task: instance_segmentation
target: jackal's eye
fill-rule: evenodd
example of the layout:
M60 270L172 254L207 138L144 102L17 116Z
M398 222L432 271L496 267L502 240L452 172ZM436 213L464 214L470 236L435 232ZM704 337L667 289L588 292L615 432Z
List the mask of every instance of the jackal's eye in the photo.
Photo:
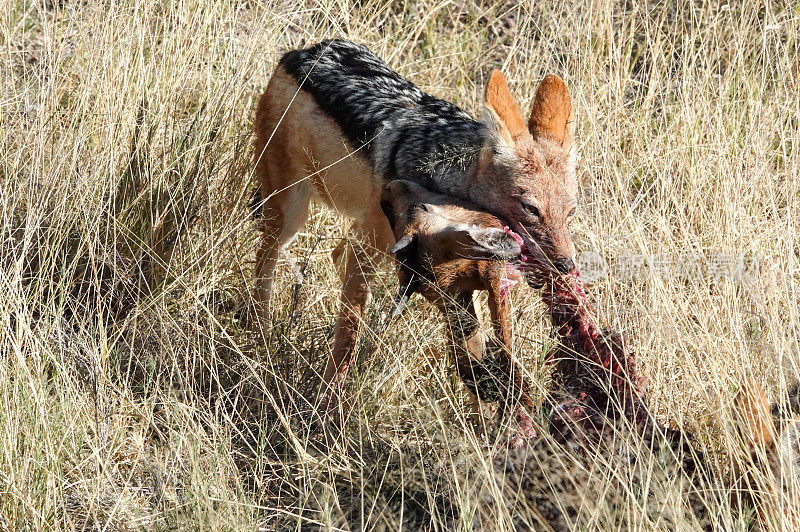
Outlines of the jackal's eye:
M534 216L538 218L540 217L540 213L537 207L534 205L523 202L521 204L523 210L528 214L532 216Z
M409 210L413 213L420 211L429 212L429 209L427 205L423 203L414 203L409 206Z

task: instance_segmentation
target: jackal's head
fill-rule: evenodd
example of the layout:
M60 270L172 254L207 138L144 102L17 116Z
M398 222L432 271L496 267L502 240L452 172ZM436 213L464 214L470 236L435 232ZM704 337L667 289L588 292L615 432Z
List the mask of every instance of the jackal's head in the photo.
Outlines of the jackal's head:
M541 83L535 95L530 116L526 124L511 95L502 74L497 69L492 73L486 92L486 107L482 121L490 128L490 134L482 150L470 182L469 196L472 200L501 217L524 241L526 258L535 268L550 267L566 274L574 269L574 248L569 232L569 224L576 210L577 185L574 153L572 147L572 106L569 93L564 83L558 76L548 75Z
M427 297L424 284L435 285L439 288L456 287L474 261L487 260L517 261L520 257L521 247L517 240L503 229L502 223L495 217L485 212L475 210L467 204L458 202L453 198L433 193L411 181L396 180L387 184L383 190L381 206L391 225L397 241L391 251L398 261L401 292L407 295L419 290ZM462 286L471 289L479 288Z

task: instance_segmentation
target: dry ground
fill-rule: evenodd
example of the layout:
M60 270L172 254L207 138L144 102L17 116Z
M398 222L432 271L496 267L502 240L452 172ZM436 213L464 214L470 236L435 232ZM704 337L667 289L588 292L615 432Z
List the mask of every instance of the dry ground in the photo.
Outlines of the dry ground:
M465 0L139 1L6 1L0 7L0 453L0 528L201 529L414 527L507 529L527 522L525 511L505 496L480 444L464 427L463 394L441 353L446 350L438 316L419 300L388 330L378 327L395 285L388 267L378 282L351 387L359 408L346 436L323 451L301 416L332 341L338 285L329 253L346 231L346 221L319 208L288 254L306 276L301 284L285 260L277 273L274 320L258 335L243 324L253 263L251 128L253 107L282 51L335 35L365 43L423 89L478 113L485 78L493 67L502 67L524 110L545 72L559 73L571 89L575 103L582 200L573 233L578 247L610 267L591 288L602 322L625 330L650 382L653 407L665 423L695 432L710 454L726 456L722 414L743 375L755 376L776 399L796 377L800 331L800 5L793 2L469 2ZM537 294L520 288L514 294L515 350L536 383L546 383L540 360L549 332ZM667 528L659 517L672 503L631 492L624 506L605 506L603 496L581 517L587 527ZM724 491L715 504L728 528L745 528L752 515L727 504ZM739 276L725 261L745 255L759 263Z

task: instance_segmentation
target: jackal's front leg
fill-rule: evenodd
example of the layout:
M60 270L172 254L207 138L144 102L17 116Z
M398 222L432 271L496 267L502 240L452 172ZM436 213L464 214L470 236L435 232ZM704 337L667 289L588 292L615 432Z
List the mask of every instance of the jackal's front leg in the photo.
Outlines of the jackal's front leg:
M499 344L497 351L497 357L503 371L508 374L512 393L516 402L532 410L536 407L531 397L529 387L524 378L521 368L514 361L511 354L511 327L506 296L501 295L500 290L489 290L488 301L494 334Z
M333 350L325 368L318 409L323 416L342 422L346 413L341 400L346 376L353 363L357 336L364 309L368 299L370 282L374 276L375 268L385 255L393 237L386 218L381 212L379 216L375 215L366 218L364 223L352 228L358 240L347 243L345 250L345 269L343 277L344 284L340 304L340 313L336 325Z
M450 347L452 359L459 377L468 390L470 398L470 412L469 416L473 426L478 433L484 433L487 427L482 401L488 400L484 391L483 395L477 384L479 371L475 371L483 360L484 353L486 348L486 336L480 326L480 321L475 304L472 298L472 291L457 294L451 299L444 299L440 306L446 321L451 343Z
M353 245L348 245L346 271L344 277L344 284L340 304L340 313L336 324L333 350L326 366L322 384L319 408L321 414L327 417L334 417L340 420L345 419L341 401L345 378L354 361L354 354L360 322L369 294L369 282L372 276L372 270L369 264L360 264L368 259L362 251L355 249Z

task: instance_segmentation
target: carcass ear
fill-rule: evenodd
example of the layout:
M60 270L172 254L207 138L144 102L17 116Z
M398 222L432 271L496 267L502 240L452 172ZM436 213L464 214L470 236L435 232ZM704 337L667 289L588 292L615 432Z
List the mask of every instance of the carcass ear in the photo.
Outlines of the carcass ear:
M390 321L402 313L402 312L407 305L414 290L410 283L400 284L398 292L394 300L391 308L386 319Z
M398 240L390 250L390 254L396 255L397 253L411 245L413 241L413 235L406 234Z
M491 118L495 120L504 138L511 143L520 136L528 133L520 111L511 94L500 70L495 69L492 73L487 86L485 98L487 109L491 114ZM488 121L486 117L483 122Z
M552 74L548 74L541 83L535 95L530 117L528 123L528 129L534 138L546 137L554 140L566 148L570 146L572 137L571 130L572 104L568 89L561 78Z
M387 324L396 317L400 315L409 302L410 298L420 287L420 278L409 268L405 264L400 264L398 270L399 289L387 316Z
M472 251L477 252L485 258L500 260L512 260L520 257L521 251L521 246L513 237L504 231L496 228L471 227L465 230L474 247ZM465 255L469 255L468 251Z
M393 207L391 201L382 198L379 204L390 225L390 228L394 231L396 223L396 218Z

